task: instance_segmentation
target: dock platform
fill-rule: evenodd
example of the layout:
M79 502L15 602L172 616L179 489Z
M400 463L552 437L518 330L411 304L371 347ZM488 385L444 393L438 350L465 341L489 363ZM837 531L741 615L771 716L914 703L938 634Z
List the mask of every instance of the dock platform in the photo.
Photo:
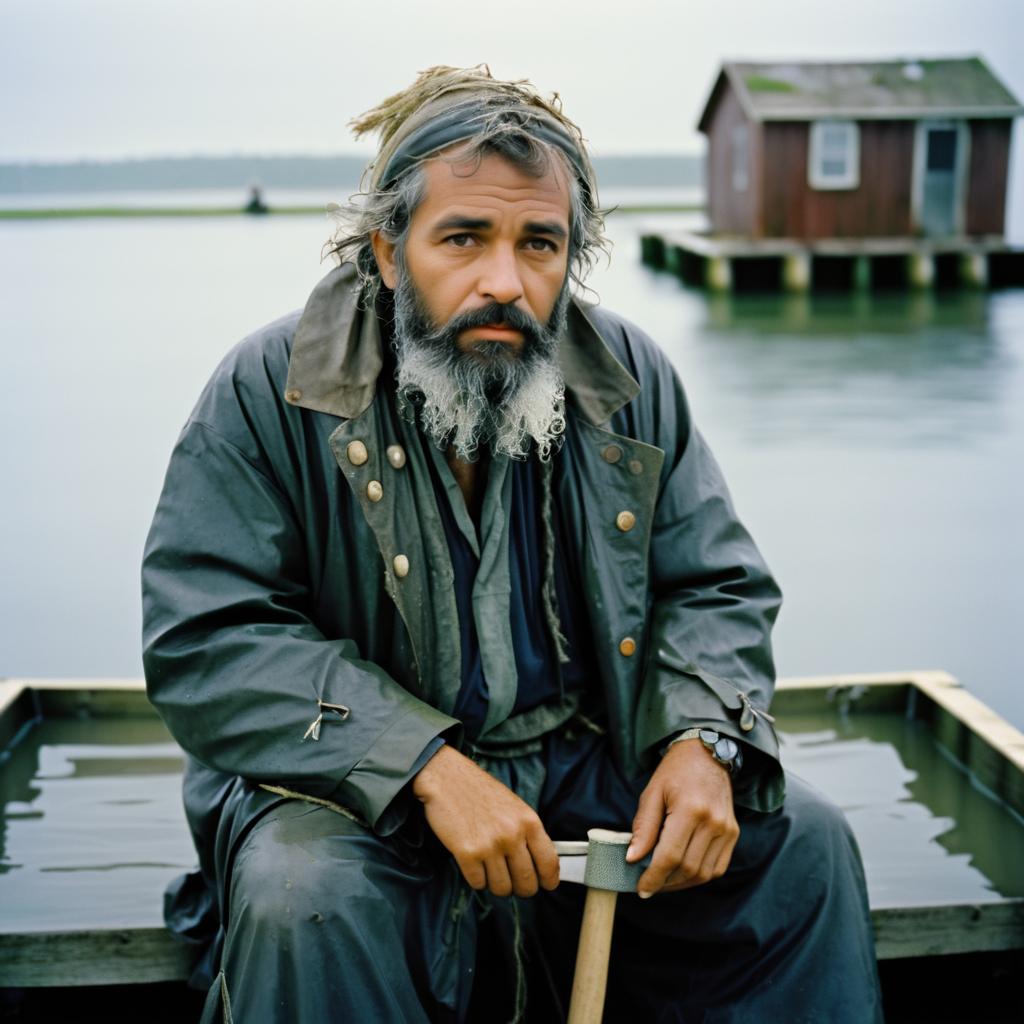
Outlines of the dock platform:
M913 237L800 239L784 238L755 238L704 234L692 231L649 232L641 235L641 254L644 264L673 274L689 285L720 292L739 291L830 291L1024 287L1024 248L1010 246L1002 237L927 239Z

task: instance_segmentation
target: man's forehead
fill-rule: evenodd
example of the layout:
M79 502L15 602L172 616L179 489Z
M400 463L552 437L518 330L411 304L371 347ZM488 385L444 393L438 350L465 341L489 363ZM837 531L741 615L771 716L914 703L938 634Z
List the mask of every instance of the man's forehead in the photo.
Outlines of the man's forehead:
M424 161L425 191L419 208L433 219L452 210L477 208L503 214L518 214L543 213L547 219L556 217L568 224L570 208L569 188L564 169L553 159L541 175L532 174L496 153L465 159L456 152Z

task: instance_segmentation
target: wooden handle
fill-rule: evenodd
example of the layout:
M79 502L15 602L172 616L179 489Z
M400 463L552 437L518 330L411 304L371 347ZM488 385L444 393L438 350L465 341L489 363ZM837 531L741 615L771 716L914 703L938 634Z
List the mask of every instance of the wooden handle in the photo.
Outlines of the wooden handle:
M602 1020L617 892L589 887L587 893L578 947L568 1024L599 1024Z

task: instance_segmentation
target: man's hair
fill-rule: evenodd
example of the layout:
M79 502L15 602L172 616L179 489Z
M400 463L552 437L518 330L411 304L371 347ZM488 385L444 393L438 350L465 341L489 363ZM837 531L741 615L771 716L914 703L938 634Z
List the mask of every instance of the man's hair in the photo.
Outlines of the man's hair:
M397 131L426 104L445 94L483 93L477 99L471 132L461 131L449 159L460 164L480 161L488 155L498 155L530 176L541 178L554 163L562 169L569 186L570 209L569 274L573 282L581 285L601 252L608 252L609 244L604 234L604 212L599 208L595 181L580 129L563 114L557 94L546 100L526 81L495 81L486 65L466 69L437 66L420 73L413 85L387 99L351 123L357 139L373 131L380 135L380 153L364 174L362 190L334 212L341 224L327 247L342 262L353 262L361 279L367 301L373 301L382 283L372 247L372 236L378 230L386 240L402 249L413 213L425 195L424 160L438 157L438 151L427 152L389 180L381 180L388 167L380 166ZM538 124L553 124L562 142L553 145L551 131L538 130Z

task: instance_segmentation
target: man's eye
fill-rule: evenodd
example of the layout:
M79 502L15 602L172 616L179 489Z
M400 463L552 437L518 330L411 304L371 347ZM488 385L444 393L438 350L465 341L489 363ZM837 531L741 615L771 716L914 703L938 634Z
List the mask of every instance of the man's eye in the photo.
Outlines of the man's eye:
M526 247L533 251L546 251L553 252L557 251L557 247L553 240L547 238L540 237L527 239Z
M466 247L471 244L473 240L473 235L466 233L459 233L445 237L445 243L457 247Z

